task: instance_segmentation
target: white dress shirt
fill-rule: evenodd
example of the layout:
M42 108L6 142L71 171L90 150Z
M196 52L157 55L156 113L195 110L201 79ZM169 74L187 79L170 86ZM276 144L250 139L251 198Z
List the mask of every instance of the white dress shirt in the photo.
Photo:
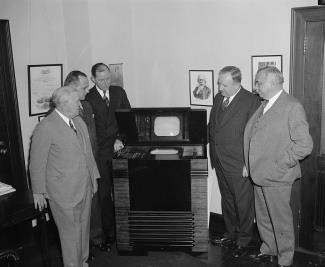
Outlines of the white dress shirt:
M284 90L281 90L271 98L268 101L268 102L264 108L263 113L263 115L268 111L279 97L280 95L283 91Z

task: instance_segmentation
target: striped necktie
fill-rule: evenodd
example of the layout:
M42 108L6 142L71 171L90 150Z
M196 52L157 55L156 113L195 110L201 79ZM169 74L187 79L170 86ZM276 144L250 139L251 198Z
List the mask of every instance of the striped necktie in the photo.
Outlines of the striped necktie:
M103 99L105 102L107 106L108 108L109 106L109 100L107 96L106 97L106 92L108 91L104 91L104 94Z
M72 122L72 120L69 120L69 125L73 130L75 133L76 135L77 133L77 131Z
M262 116L264 114L264 110L269 101L270 100L263 100L262 103L262 107L263 105L262 111L260 116Z
M222 110L225 110L229 104L229 97L225 97L222 103Z

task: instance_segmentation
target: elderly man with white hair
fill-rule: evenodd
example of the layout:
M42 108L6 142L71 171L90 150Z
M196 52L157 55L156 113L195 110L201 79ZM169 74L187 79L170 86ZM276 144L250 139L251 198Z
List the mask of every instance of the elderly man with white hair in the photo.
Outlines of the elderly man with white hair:
M206 77L202 74L199 74L197 79L198 85L193 91L193 93L194 97L203 100L208 99L211 93L211 89L206 85L207 81Z
M79 116L79 91L69 86L65 86L55 90L52 97L53 101L55 105L55 109L38 124L35 129L32 138L30 157L30 174L35 207L41 210L47 206L47 198L59 233L63 258L64 266L86 267L89 250L89 233L91 202L92 195L97 191L97 184L96 179L100 177L93 155L86 124Z

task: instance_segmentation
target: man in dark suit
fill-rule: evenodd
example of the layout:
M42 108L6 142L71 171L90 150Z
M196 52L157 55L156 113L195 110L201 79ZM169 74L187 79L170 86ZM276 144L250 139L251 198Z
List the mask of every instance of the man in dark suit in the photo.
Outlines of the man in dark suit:
M89 82L86 74L80 71L75 70L70 72L67 76L64 82L64 85L73 87L78 90L79 94L80 103L81 103L79 110L79 116L83 119L87 126L94 156L95 160L98 166L98 151L97 144L96 131L93 111L91 106L85 99L86 94L89 92ZM98 191L93 195L92 202L91 212L90 227L90 261L94 257L92 252L92 248L95 247L99 248L102 251L110 251L110 247L105 242L105 238L102 227L102 221L100 204L99 200Z
M264 260L278 256L278 266L291 266L294 254L294 231L292 211L290 205L290 200L292 185L295 180L301 177L300 161L312 152L313 142L309 132L309 128L304 109L297 99L287 94L283 89L283 74L275 67L266 67L258 70L255 79L256 91L265 101L247 123L244 135L244 142L245 168L243 172L244 176L250 175L254 183L254 189L256 213L256 220L262 243L259 252L250 256L257 260Z
M32 138L30 157L30 175L35 206L35 208L43 209L47 205L46 198L48 198L50 207L59 233L63 258L64 266L86 267L88 265L86 261L89 253L89 233L91 202L92 194L96 193L97 189L97 178L99 178L99 173L93 155L88 132L86 125L78 115L79 111L79 92L75 89L71 87L65 86L54 91L52 98L56 108L38 124L35 129Z
M244 164L243 145L243 136L246 123L260 104L258 97L244 89L241 85L241 70L234 66L227 66L220 70L218 80L218 86L219 92L215 97L213 106L211 110L209 125L211 166L215 169L221 195L222 212L225 224L226 231L221 237L211 240L214 244L230 246L235 249L233 253L233 257L239 257L247 253L247 247L252 238L254 218L254 209L253 186L249 179L243 178L242 173Z
M111 73L109 67L103 63L97 63L92 67L91 72L92 76L91 79L95 85L86 96L86 100L89 102L93 109L96 129L98 149L99 169L102 179L99 180L99 195L102 211L102 215L103 229L106 236L106 240L109 244L115 241L115 230L114 211L112 189L111 162L114 152L124 147L121 140L118 139L118 127L115 115L115 110L121 108L130 108L130 104L124 89L118 86L111 85Z

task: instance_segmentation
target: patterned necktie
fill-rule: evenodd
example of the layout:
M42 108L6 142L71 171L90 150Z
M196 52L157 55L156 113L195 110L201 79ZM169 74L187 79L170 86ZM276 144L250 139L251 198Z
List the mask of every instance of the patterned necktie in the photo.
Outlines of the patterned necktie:
M264 110L267 105L269 101L270 100L263 100L262 103L263 109L262 107L262 112L260 116L262 116L264 114Z
M76 135L77 133L77 131L72 122L72 120L69 120L69 125L74 131Z
M225 110L229 104L229 97L225 97L222 103L222 110Z
M108 108L109 106L109 100L107 96L106 97L106 92L108 91L104 91L104 94L103 99L105 102L107 106Z

